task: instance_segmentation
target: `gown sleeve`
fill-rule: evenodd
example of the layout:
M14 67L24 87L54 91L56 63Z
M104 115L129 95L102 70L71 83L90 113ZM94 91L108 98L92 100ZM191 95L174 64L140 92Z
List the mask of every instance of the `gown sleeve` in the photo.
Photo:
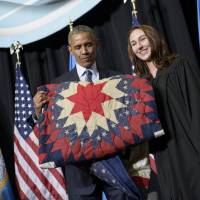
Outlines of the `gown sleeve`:
M189 118L188 116L187 120L189 120L188 135L194 147L198 154L199 156L200 154L200 70L198 66L192 65L190 63L183 59L179 59L177 63L176 62L175 72L176 80L178 80L176 86L177 84L182 94L183 102L184 100L184 105L188 113Z

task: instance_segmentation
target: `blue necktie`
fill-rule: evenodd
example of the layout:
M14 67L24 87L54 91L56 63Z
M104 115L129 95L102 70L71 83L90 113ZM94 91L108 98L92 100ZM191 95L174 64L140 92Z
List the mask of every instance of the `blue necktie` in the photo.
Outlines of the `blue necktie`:
M90 82L92 82L92 72L90 70L86 70L85 73L85 78L86 76L85 81Z

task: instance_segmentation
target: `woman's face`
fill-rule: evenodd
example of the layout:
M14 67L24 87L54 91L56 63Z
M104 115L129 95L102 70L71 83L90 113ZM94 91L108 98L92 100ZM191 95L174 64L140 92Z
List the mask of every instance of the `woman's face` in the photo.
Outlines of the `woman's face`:
M149 40L143 31L144 30L139 29L134 29L130 35L129 39L132 49L133 53L140 59L143 61L150 61L151 57L151 53L152 49Z

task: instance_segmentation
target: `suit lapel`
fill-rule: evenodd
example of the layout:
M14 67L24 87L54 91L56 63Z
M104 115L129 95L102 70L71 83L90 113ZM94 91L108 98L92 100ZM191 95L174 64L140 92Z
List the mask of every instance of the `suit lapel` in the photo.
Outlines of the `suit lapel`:
M68 81L79 81L80 80L77 72L76 67L74 68L70 71L70 75L68 79Z

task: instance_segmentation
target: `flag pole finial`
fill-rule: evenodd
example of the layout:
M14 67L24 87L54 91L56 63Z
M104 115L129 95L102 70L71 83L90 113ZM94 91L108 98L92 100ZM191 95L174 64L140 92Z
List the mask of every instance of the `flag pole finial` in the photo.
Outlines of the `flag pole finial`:
M137 0L129 0L131 1L132 9L132 27L135 27L139 25L139 23L137 17L136 1ZM127 1L128 0L124 0L124 5Z
M73 23L70 19L69 21L69 25L70 33L73 29Z
M10 51L11 56L14 52L16 54L17 58L17 64L21 64L20 60L20 56L19 56L21 48L22 50L23 48L23 47L19 41L15 41L15 42L11 44Z
M137 18L137 14L136 5L136 0L131 0L132 8L132 16L136 18ZM124 5L127 1L128 0L124 0Z
M132 6L132 17L133 15L136 19L137 18L137 14L136 5L136 0L131 0Z

